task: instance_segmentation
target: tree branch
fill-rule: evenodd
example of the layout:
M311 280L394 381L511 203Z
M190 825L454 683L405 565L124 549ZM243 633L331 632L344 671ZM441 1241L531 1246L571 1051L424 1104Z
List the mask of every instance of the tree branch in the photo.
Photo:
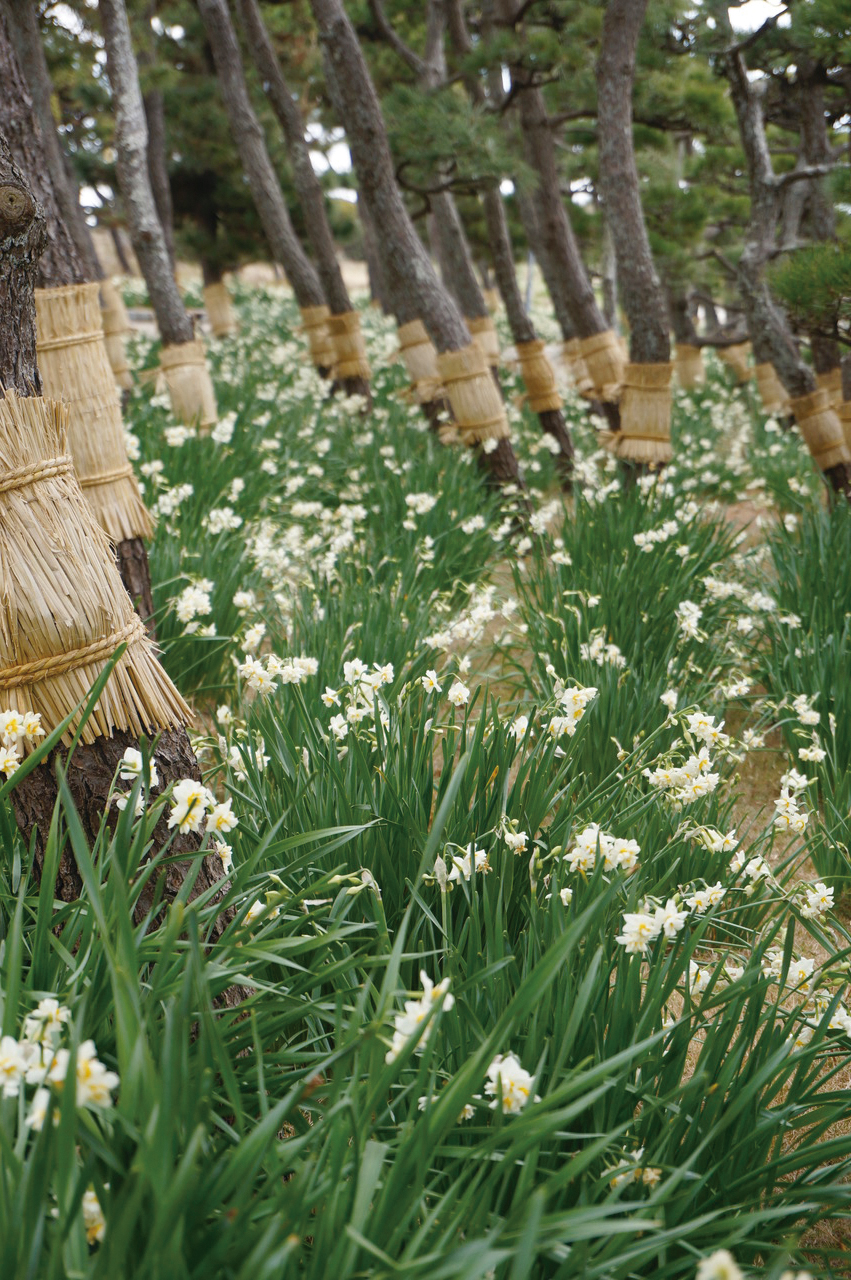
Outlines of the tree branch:
M779 189L798 181L811 179L828 175L838 168L847 168L848 164L838 164L834 162L804 166L775 176L775 184Z
M775 26L781 16L789 11L785 8L781 11L768 17L756 30L750 33L740 41L724 50L725 55L741 53L754 45L765 34Z
M414 73L419 78L424 77L427 71L426 65L423 59L403 41L391 24L381 4L381 0L369 0L370 11L381 36Z

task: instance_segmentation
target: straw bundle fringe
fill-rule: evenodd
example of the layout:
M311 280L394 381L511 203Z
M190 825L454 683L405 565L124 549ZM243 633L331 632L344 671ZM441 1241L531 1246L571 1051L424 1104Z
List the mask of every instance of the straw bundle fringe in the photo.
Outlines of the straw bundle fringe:
M218 337L228 336L236 332L237 326L236 318L229 292L223 281L204 286L203 291L204 303L213 336Z
M368 381L371 375L359 314L353 311L328 316L327 325L334 351L333 371L336 379L362 378Z
M465 444L474 445L490 439L497 440L508 437L509 428L505 406L499 389L480 347L475 342L459 350L437 354L438 372L447 394L457 430Z
M78 483L67 447L67 412L58 402L7 393L0 406L0 705L21 711L31 709L41 714L44 731L50 733L87 694L108 660L122 641L128 645L81 734L87 744L118 729L140 734L185 724L192 714L160 664L117 573L108 539L97 524Z
M496 369L500 363L500 347L499 338L492 319L490 315L465 318L465 322L474 341L481 349L487 363Z
M642 363L628 363L624 370L620 410L621 430L618 434L617 447L618 456L629 461L652 464L668 462L673 456L670 441L670 430L672 399L671 382L673 365L669 362L656 364Z
M335 348L327 326L331 308L323 304L318 306L300 308L302 328L308 342L311 358L315 368L322 370L330 370L335 362Z
M766 413L772 415L787 416L790 412L789 397L777 373L775 368L771 362L763 362L755 366L755 377L763 408Z
M127 454L125 436L117 390L104 342L99 301L99 282L36 290L37 354L45 394L68 405L70 448L81 487L98 520L113 542L150 537L153 528L150 516L145 507Z
M523 380L527 391L529 404L532 411L538 414L561 409L562 405L561 397L557 388L554 370L545 352L545 342L540 339L524 343L517 343L516 348L520 363Z
M123 297L110 279L106 278L100 281L101 310L106 350L116 384L122 390L132 389L133 382L126 351L125 336L132 330Z
M579 340L579 351L584 361L597 398L603 401L615 401L619 398L625 363L623 351L616 334L611 330L606 330Z
M816 382L818 387L827 391L833 407L837 409L841 404L843 399L842 390L842 369L838 366L826 372L816 374Z
M438 372L436 351L422 321L417 319L398 327L399 345L399 351L410 379L413 398L419 404L432 402L443 396L444 392Z
M790 400L791 409L814 461L821 470L826 470L838 464L851 462L851 450L846 442L842 423L831 403L830 396L826 390L820 388L810 394Z
M751 379L752 370L748 362L752 349L752 344L748 341L730 346L718 348L718 356L733 372L736 385L742 385Z
M563 342L562 347L562 360L578 393L587 397L594 394L594 384L589 374L587 366L581 352L581 344L580 339L574 338Z
M160 362L171 399L173 413L178 420L188 425L196 424L203 435L218 419L217 404L202 342L197 339L186 343L163 347L160 354Z
M684 389L691 389L705 384L705 370L703 362L701 348L690 344L678 343L675 346L675 369L680 387Z

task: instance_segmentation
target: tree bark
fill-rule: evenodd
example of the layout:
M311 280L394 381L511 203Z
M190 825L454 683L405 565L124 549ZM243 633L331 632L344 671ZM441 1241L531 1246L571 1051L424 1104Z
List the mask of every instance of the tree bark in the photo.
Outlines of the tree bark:
M370 292L372 300L379 305L386 315L392 311L388 298L387 288L383 266L376 242L376 232L365 202L359 197L357 202L358 214L361 225L365 259L367 264Z
M79 191L67 158L63 152L51 105L52 86L41 37L36 6L23 0L2 0L1 8L6 20L41 129L45 160L62 222L74 241L78 257L84 265L89 280L102 279L104 274L97 256L92 235L79 200Z
M113 95L118 176L133 248L145 279L162 341L168 347L193 341L193 327L173 275L163 228L158 216L148 169L148 132L124 0L103 0L99 5L107 56L107 69Z
M444 282L453 294L459 305L464 316L471 318L485 317L490 314L476 273L473 258L463 225L454 199L450 192L443 191L432 195L430 201L437 234L441 244L441 261L445 264L448 277L444 274Z
M173 205L168 171L164 96L160 89L150 88L143 95L143 104L148 132L148 145L147 149L148 171L156 209L162 229L171 270L174 275L176 262Z
M298 305L303 308L324 305L326 298L316 270L303 249L294 230L277 176L268 154L262 128L250 102L239 46L225 0L197 0L212 53L222 97L235 147L242 163L263 228L273 254L283 267L294 292Z
M110 234L119 264L123 273L128 276L133 274L131 265L126 252L119 229L114 223L110 228Z
M799 58L796 83L802 161L808 166L826 164L832 157L826 120L824 90L818 65L809 57L803 55ZM836 219L834 206L825 194L823 178L818 177L792 184L791 189L802 188L804 197L804 225L809 237L818 242L831 242L836 240ZM837 342L819 335L810 334L810 343L813 366L817 374L826 374L841 366L841 352Z
M597 63L599 180L605 208L605 216L614 241L621 298L630 324L630 355L633 363L670 363L670 341L665 297L654 265L641 204L632 135L632 100L637 44L648 0L608 0L604 16L601 52Z
M399 323L420 317L439 353L465 349L472 345L472 337L456 304L438 280L429 257L415 231L395 179L392 158L378 98L354 30L340 0L311 0L311 7L318 26L324 53L328 86L338 118L346 123L347 137L361 193L377 228L392 303ZM491 453L479 452L480 463L496 483L523 484L511 443L503 438Z
M0 389L13 389L23 396L40 395L42 390L36 356L36 324L34 294L40 258L47 244L47 220L43 207L37 200L25 176L15 163L5 136L0 132ZM5 72L3 61L4 42L0 31L0 68ZM10 84L4 75L4 86Z

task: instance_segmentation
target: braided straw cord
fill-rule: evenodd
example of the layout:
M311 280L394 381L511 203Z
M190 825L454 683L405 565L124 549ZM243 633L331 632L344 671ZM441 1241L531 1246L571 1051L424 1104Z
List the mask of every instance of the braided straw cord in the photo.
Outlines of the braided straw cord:
M498 440L509 436L509 428L505 406L499 389L480 347L475 342L459 350L443 352L437 355L438 372L449 400L458 433L465 444L474 445L488 439Z
M327 325L335 353L334 366L334 376L339 379L360 378L368 381L371 375L359 314L354 311L328 315Z
M0 687L4 692L4 705L19 711L31 709L41 715L44 730L49 734L83 701L120 642L128 643L80 734L86 744L117 729L141 735L187 723L192 714L160 665L116 569L109 540L98 524L66 455L68 410L58 402L8 393L0 402ZM64 739L69 742L76 726L73 722Z
M629 461L649 464L669 462L673 455L670 440L672 398L671 383L673 366L670 362L654 363L631 363L625 365L620 406L621 430L617 435L616 450L619 457Z
M610 328L579 340L579 353L583 359L597 398L603 401L616 401L619 397L625 362L623 351L616 334Z
M91 487L112 483L125 477L133 474L133 466L129 463L125 466L98 476L89 477L85 480L80 481L81 487L84 491Z
M218 418L217 404L202 341L194 340L189 342L163 347L160 353L160 363L168 388L175 418L188 425L197 425L200 433L205 434Z
M545 351L545 342L541 338L524 343L517 343L516 348L524 383L527 391L530 408L537 414L561 409L562 405L561 396L558 390L554 371Z
M45 395L68 404L70 451L78 477L83 484L102 475L122 472L112 484L97 485L87 494L100 524L114 542L152 536L153 525L128 462L125 436L118 393L103 334L99 296L100 286L98 281L52 289L37 289L35 295L37 323L37 354Z
M820 388L810 394L790 399L791 409L814 461L820 469L825 470L838 464L851 462L851 450L846 443L842 422L832 405L829 392Z

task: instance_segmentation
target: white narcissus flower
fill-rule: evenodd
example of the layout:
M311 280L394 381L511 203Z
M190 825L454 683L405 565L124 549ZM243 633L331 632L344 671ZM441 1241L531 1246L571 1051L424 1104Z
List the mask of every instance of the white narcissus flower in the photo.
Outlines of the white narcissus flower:
M101 1243L104 1239L106 1226L104 1214L94 1189L90 1187L83 1194L81 1205L83 1220L87 1241L90 1246Z
M443 689L439 682L437 674L434 669L429 669L421 678L421 683L424 690L429 693L440 693Z
M482 849L474 849L472 842L467 847L466 853L462 856L453 855L451 859L452 866L448 876L448 881L470 880L474 869L477 874L487 874L491 869L486 851Z
M134 781L142 774L143 760L141 751L128 747L125 751L120 764L119 778L124 781ZM159 783L159 777L153 758L149 763L149 786L156 787Z
M236 828L239 820L232 810L232 800L229 798L223 802L213 805L207 818L206 827L209 832L228 833Z
M421 970L420 977L423 988L422 998L405 1000L403 1013L395 1015L393 1039L390 1047L385 1056L385 1062L392 1063L403 1050L408 1041L419 1033L422 1025L437 1006L445 1012L450 1010L454 1005L454 998L449 992L450 979L446 978L437 984L433 983L425 972ZM417 1044L417 1052L423 1051L434 1026L434 1018L422 1032Z
M469 702L470 694L470 689L457 679L450 689L447 696L449 701L456 707L464 706Z
M743 1273L728 1250L722 1249L716 1251L708 1257L703 1259L698 1264L694 1280L744 1280Z
M214 802L207 788L201 783L193 779L183 779L175 784L172 789L172 806L168 821L169 830L176 826L181 833L200 832L208 807Z
M485 1085L485 1093L494 1099L490 1105L493 1110L500 1105L500 1094L503 1114L518 1114L524 1109L532 1096L533 1076L523 1068L519 1060L512 1052L506 1055L499 1055L492 1061L487 1070L488 1081ZM534 1095L534 1101L540 1101L540 1096Z
M622 933L616 937L616 941L625 947L627 954L644 954L658 935L659 927L655 918L644 911L634 913L625 913L623 919Z

